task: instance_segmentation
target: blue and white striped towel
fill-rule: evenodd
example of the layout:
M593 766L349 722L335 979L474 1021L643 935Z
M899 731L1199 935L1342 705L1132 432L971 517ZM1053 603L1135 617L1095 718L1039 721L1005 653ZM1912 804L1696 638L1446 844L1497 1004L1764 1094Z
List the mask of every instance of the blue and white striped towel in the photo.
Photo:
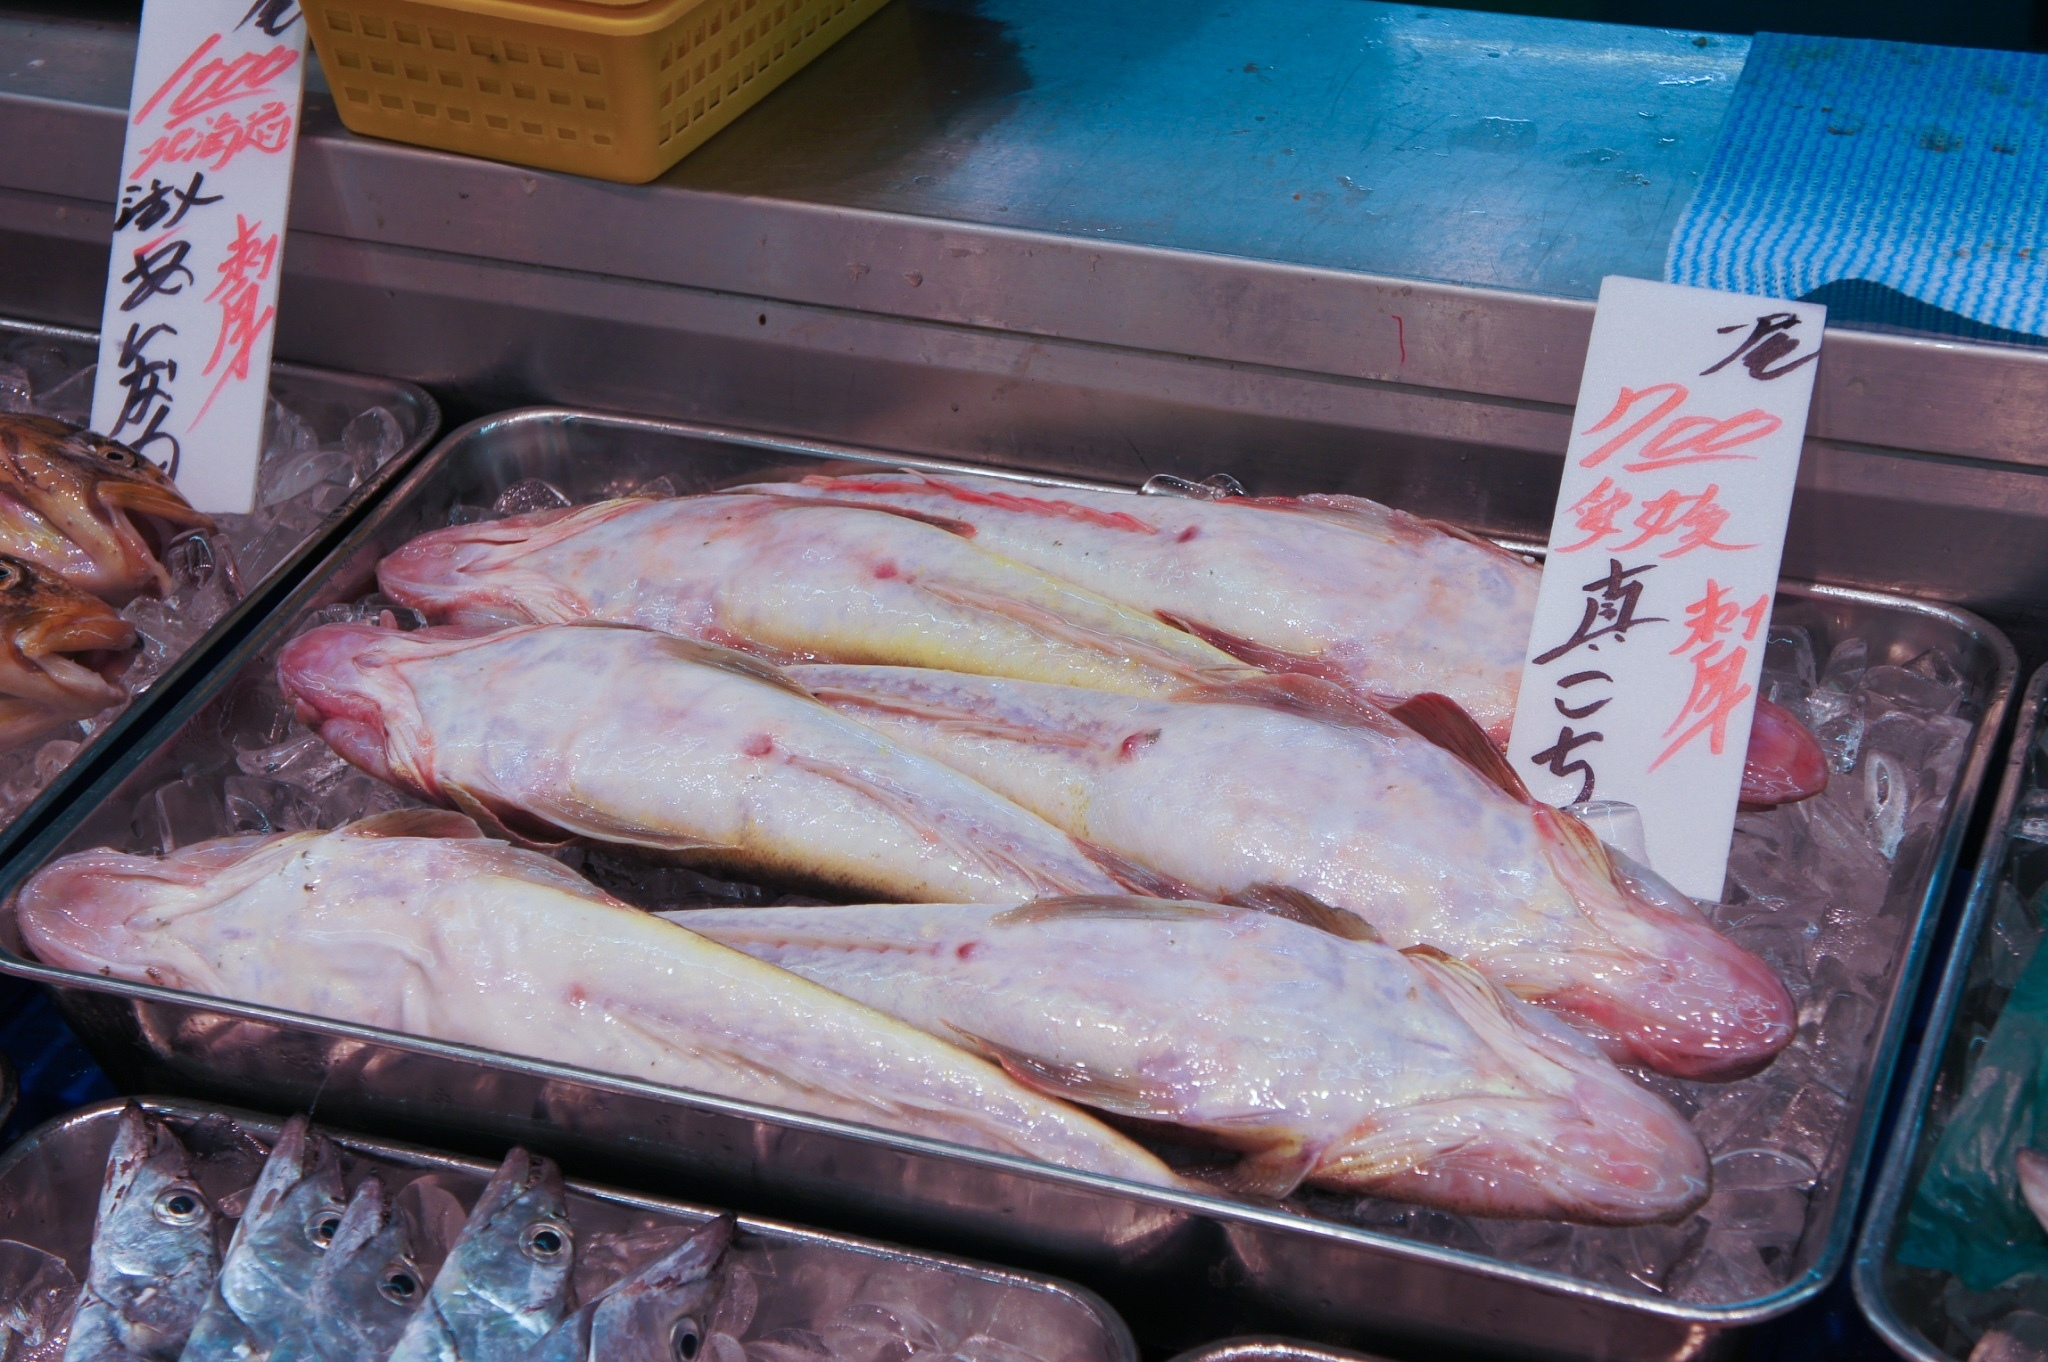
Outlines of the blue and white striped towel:
M1752 45L1706 172L1673 237L1665 272L1671 282L1796 299L1848 280L1879 285L1990 328L2048 337L2048 55L1758 33Z

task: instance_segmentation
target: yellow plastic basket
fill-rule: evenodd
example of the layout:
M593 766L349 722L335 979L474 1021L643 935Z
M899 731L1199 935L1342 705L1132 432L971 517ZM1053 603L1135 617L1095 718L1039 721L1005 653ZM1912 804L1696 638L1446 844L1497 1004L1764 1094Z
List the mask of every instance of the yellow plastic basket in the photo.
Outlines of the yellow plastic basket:
M443 0L301 0L305 16L344 123L356 132L440 149L629 183L646 182L661 174L874 12L882 0Z

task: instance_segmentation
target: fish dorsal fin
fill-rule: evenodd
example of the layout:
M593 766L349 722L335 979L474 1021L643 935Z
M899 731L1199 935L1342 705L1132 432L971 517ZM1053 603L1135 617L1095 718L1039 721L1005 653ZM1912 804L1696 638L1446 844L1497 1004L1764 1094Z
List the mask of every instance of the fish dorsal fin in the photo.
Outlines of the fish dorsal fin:
M1349 940L1383 943L1384 938L1372 924L1354 912L1328 903L1298 888L1272 883L1256 883L1229 895L1224 901L1230 905L1254 909Z
M1212 918L1226 910L1211 904L1136 896L1092 895L1040 897L989 918L990 926L1017 926L1074 918L1087 918L1184 922Z
M553 627L621 630L658 640L656 646L678 660L724 671L766 684L813 701L817 698L807 689L769 662L728 647L649 629L639 625L610 620L580 619Z
M962 1046L991 1060L1020 1084L1052 1097L1134 1119L1173 1120L1181 1114L1181 1106L1168 1094L1158 1095L1128 1076L1098 1073L1083 1064L1044 1059L946 1023Z
M1447 522L1431 519L1420 519L1419 523L1437 532L1485 551L1492 555L1502 558L1526 570L1534 571L1534 565L1527 556L1506 548L1478 534Z
M1522 780L1477 722L1449 696L1425 691L1390 710L1392 716L1435 745L1455 755L1514 799L1526 804L1536 803Z
M1165 873L1158 871L1081 837L1070 838L1082 853L1122 887L1144 898L1166 901L1206 901L1210 896Z
M487 836L476 820L466 814L439 808L411 807L387 812L355 821L342 829L348 836L374 838L408 838L479 839Z
M1363 729L1391 736L1405 735L1407 729L1383 709L1328 679L1299 672L1279 672L1199 684L1176 692L1168 698L1179 703L1234 704L1265 708L1346 728Z
M748 494L779 503L783 509L816 508L832 508L887 515L924 524L963 538L974 538L978 528L965 521L882 504L820 496L791 496L765 492L753 492Z

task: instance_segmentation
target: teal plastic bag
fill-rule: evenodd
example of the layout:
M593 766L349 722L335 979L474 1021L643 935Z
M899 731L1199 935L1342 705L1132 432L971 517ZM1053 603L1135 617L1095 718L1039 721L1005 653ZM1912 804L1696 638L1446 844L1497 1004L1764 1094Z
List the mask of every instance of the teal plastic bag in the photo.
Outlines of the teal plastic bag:
M1897 1257L1904 1265L1950 1272L1972 1291L1986 1291L2024 1272L2048 1277L2048 1236L2020 1198L2014 1161L2018 1149L2032 1147L2048 1153L2048 1116L2040 1105L2048 1087L2048 950L2037 949L2013 989L1968 1077L1966 1085L1911 1202Z

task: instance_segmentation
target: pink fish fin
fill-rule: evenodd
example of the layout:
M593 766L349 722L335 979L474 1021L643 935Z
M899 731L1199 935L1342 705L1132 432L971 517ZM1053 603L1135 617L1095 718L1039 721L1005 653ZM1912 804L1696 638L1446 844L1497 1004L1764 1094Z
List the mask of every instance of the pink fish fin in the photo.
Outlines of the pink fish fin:
M529 849L554 850L569 845L575 838L549 826L529 813L508 807L499 808L459 784L445 782L439 789L460 814L468 816L485 836Z
M1350 940L1380 943L1385 940L1373 925L1354 912L1328 903L1301 889L1273 883L1255 883L1224 897L1225 904L1255 909Z
M374 838L415 838L468 839L482 838L486 835L475 819L463 813L437 808L415 807L391 811L355 821L341 830L346 836Z
M1160 648L1125 635L1107 633L1078 624L1049 609L1013 597L942 582L921 575L913 580L920 590L952 606L1007 619L1040 636L1115 660L1135 660L1191 682L1201 679L1200 669ZM1069 588L1081 595L1080 588Z
M1145 534L1158 534L1159 527L1125 511L1107 511L1066 500L975 487L915 470L900 470L880 475L810 476L802 480L805 485L858 494L912 495L919 494L939 496L964 505L977 505L1019 514L1074 521L1102 528ZM1055 492L1059 489L1018 484L1034 491Z
M1760 697L1755 706L1753 723L1745 756L1740 798L1744 809L1761 809L1811 798L1827 789L1829 770L1826 755L1813 733L1791 711Z
M1211 896L1208 892L1197 889L1174 877L1158 871L1084 838L1073 836L1072 840L1079 850L1121 886L1137 894L1154 899L1207 901Z
M946 1023L946 1027L963 1047L992 1061L1018 1082L1050 1097L1135 1119L1174 1121L1183 1109L1170 1092L1150 1087L1126 1076L1098 1073L1084 1064L1044 1059Z
M1526 804L1536 804L1527 787L1500 750L1471 715L1448 696L1426 691L1391 709L1393 716L1422 737L1456 756L1516 800Z
M1545 1026L1514 996L1466 962L1429 944L1401 948L1439 997L1487 1043L1501 1053L1513 1055L1544 1038L1555 1044L1569 1034L1564 1028ZM1570 1048L1582 1055L1593 1052L1592 1043L1570 1035Z
M1040 897L989 918L990 926L1017 926L1074 918L1092 918L1173 922L1207 919L1228 910L1220 906L1200 902L1172 900L1138 896L1073 895Z
M757 491L748 494L779 503L779 509L832 508L888 515L928 525L963 538L974 538L978 528L966 521L928 514L908 509L869 502L822 497L797 497Z
M1270 709L1343 727L1368 730L1391 736L1404 736L1409 730L1372 701L1324 677L1298 672L1283 672L1252 676L1220 682L1205 682L1174 693L1169 699L1182 703L1239 704Z
M841 685L812 687L811 693L829 707L857 718L864 713L883 719L905 719L950 733L1033 746L1049 745L1086 750L1099 745L1094 738L1078 730L1056 728L1046 725L1030 725L1002 717L908 697L860 690Z
M754 680L808 700L817 699L810 691L771 663L727 647L673 635L661 634L661 648L679 660L713 668Z
M1252 1117L1241 1124L1229 1121L1204 1123L1203 1131L1219 1136L1225 1144L1242 1152L1237 1163L1205 1173L1204 1178L1231 1193L1254 1199L1278 1201L1293 1193L1317 1167L1325 1151L1322 1146L1312 1145L1301 1132L1271 1123L1268 1117Z
M2048 1229L2048 1157L2030 1148L2023 1148L2015 1155L2015 1168L2018 1185L2025 1204L2044 1229Z

